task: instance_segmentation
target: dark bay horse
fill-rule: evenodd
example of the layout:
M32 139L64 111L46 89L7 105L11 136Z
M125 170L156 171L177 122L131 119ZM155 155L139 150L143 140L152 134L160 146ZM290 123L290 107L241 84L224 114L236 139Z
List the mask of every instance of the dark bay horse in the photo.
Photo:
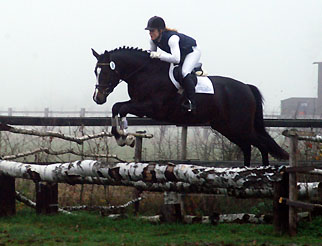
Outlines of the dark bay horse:
M126 114L132 114L141 117L145 116L157 120L164 121L180 125L207 124L222 134L241 148L244 155L244 166L250 166L251 150L251 144L261 151L263 165L269 165L268 153L279 159L289 159L288 153L281 148L265 130L263 118L262 97L257 87L226 77L214 76L209 76L215 89L215 94L196 94L197 111L193 114L182 109L182 104L185 100L184 96L177 93L177 89L170 80L168 71L170 64L159 60L150 58L149 52L134 48L122 47L100 55L92 49L93 55L98 59L95 69L97 80L96 88L93 98L98 105L106 102L108 96L121 81L125 81L128 85L129 101L119 102L113 105L112 112L112 132L119 144L124 145L119 129L120 123L122 129L126 129ZM122 118L119 124L118 122L118 116Z

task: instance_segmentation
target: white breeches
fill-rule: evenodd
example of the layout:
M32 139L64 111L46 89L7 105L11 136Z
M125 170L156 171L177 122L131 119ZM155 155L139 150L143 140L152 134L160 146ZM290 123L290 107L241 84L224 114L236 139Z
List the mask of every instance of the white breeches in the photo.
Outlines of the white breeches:
M183 78L190 73L191 73L194 68L199 61L201 56L201 50L197 47L199 46L194 46L196 47L191 47L193 48L193 52L189 53L186 57L183 63L182 68L182 72Z

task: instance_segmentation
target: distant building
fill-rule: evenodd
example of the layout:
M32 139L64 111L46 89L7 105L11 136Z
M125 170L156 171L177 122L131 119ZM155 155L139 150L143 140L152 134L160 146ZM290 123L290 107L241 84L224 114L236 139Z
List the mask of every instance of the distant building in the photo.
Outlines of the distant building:
M281 103L281 117L284 118L322 118L322 62L315 62L312 64L318 64L318 97L316 98L300 97L294 97L282 100Z

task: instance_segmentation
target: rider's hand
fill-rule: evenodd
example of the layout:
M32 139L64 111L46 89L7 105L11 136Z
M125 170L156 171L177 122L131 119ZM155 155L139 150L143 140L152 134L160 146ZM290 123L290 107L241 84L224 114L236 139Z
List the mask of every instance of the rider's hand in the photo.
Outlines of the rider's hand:
M151 58L155 58L159 59L161 55L161 53L155 51L151 51L150 56Z

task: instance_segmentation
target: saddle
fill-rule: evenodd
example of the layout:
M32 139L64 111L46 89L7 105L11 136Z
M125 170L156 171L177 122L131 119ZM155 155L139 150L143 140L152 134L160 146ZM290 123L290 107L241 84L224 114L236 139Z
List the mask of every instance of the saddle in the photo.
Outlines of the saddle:
M195 91L196 93L209 94L214 94L214 87L211 81L207 76L206 72L202 70L200 62L193 71L192 73L196 75L195 78L197 82L196 84ZM182 86L181 86L183 79L182 73L181 71L181 67L182 66L171 63L169 69L169 77L171 81L177 89L178 93L182 94L183 90Z
M202 63L197 63L195 67L194 68L191 73L195 75L195 76L206 77L208 75L202 68ZM182 66L180 65L174 67L173 73L175 80L177 80L181 85L183 80L182 71Z

